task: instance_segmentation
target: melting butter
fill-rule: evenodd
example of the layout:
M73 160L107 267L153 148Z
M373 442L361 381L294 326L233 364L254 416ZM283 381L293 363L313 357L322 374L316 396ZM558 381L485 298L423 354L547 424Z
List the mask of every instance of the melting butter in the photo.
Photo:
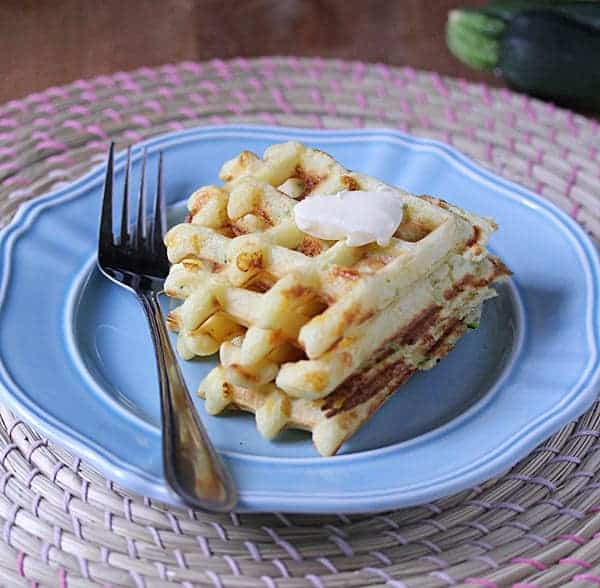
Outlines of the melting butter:
M403 203L398 194L391 190L380 190L366 191L358 190L356 191L343 191L335 194L309 196L294 207L295 222L299 229L312 236L327 240L345 240L348 246L359 246L374 242L381 246L387 245L401 222L403 214Z

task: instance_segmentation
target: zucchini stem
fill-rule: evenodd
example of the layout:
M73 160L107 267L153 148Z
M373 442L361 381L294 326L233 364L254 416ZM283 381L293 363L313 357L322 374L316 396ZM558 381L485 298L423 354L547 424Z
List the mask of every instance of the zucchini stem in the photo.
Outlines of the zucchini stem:
M499 38L504 30L505 24L501 19L491 17L472 10L457 9L450 11L446 29L446 37L448 48L460 61L473 68L481 70L489 70L494 68L498 63L500 48Z

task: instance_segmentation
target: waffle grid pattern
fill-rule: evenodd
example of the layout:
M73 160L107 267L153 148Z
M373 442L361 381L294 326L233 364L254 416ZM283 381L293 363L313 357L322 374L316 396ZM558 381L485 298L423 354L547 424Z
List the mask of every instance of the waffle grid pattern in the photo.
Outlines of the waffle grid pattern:
M378 515L292 516L277 514L216 516L172 508L129 493L45 439L3 407L0 412L0 585L14 587L169 586L260 587L275 588L386 586L397 588L417 586L594 586L600 584L600 406L596 403L585 415L563 428L505 475L472 490L428 505ZM0 106L0 224L7 224L20 203L76 178L103 159L108 139L116 139L119 146L170 130L205 124L237 122L316 127L386 126L449 142L487 167L536 190L581 222L591 234L600 239L598 122L519 95L411 69L316 59L262 58L171 65L79 81Z
M171 266L164 293L185 301L166 318L169 326L178 332L177 349L183 359L219 352L219 362L197 389L209 413L217 414L231 405L255 412L257 429L271 439L285 427L308 429L320 455L333 455L398 386L426 363L429 367L450 350L466 330L465 317L474 313L478 323L482 302L496 294L486 286L509 272L499 260L488 255L484 245L496 224L431 197L419 198L398 190L395 195L404 208L404 218L387 246L351 247L339 240L335 244L311 237L300 230L289 216L297 202L284 191L294 185L299 198L335 193L349 185L357 189L375 190L386 185L372 177L346 170L330 156L293 141L270 146L262 160L246 151L223 165L220 176L228 182L222 187L204 186L188 199L188 221L172 227L164 237ZM477 275L476 289L454 288L467 276ZM428 318L431 322L413 340L407 333Z

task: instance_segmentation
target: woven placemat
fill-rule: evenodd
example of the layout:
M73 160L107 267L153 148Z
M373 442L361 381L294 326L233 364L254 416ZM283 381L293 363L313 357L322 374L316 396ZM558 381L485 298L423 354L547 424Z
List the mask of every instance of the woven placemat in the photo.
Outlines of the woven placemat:
M583 586L600 584L600 410L597 404L578 420L569 424L502 477L464 493L426 505L379 515L321 516L268 514L258 515L212 515L172 508L130 493L107 480L61 448L50 443L4 408L0 408L0 584L4 586L119 587L201 586L274 588L384 586L396 587L461 585L498 586ZM310 127L390 127L448 142L495 172L530 187L567 211L595 237L600 238L599 135L597 122L520 95L412 69L314 59L266 58L179 64L83 80L8 103L0 108L0 222L6 225L20 203L78 177L105 157L108 139L116 140L119 147L159 133L191 126L238 122Z

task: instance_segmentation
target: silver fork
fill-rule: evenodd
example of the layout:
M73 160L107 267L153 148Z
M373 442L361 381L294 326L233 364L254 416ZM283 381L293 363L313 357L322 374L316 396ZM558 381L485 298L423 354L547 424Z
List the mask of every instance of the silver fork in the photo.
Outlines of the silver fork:
M162 183L162 152L158 157L157 185L151 220L145 214L146 150L143 155L137 206L137 219L132 226L129 222L131 149L128 148L121 219L118 239L113 236L113 184L114 142L109 150L100 223L98 254L98 267L105 276L134 293L142 304L151 330L158 370L161 404L163 464L167 483L186 503L210 511L229 511L235 506L237 498L232 480L218 457L199 418L181 374L168 336L157 295L162 289L169 267L163 236L166 225L165 199Z

